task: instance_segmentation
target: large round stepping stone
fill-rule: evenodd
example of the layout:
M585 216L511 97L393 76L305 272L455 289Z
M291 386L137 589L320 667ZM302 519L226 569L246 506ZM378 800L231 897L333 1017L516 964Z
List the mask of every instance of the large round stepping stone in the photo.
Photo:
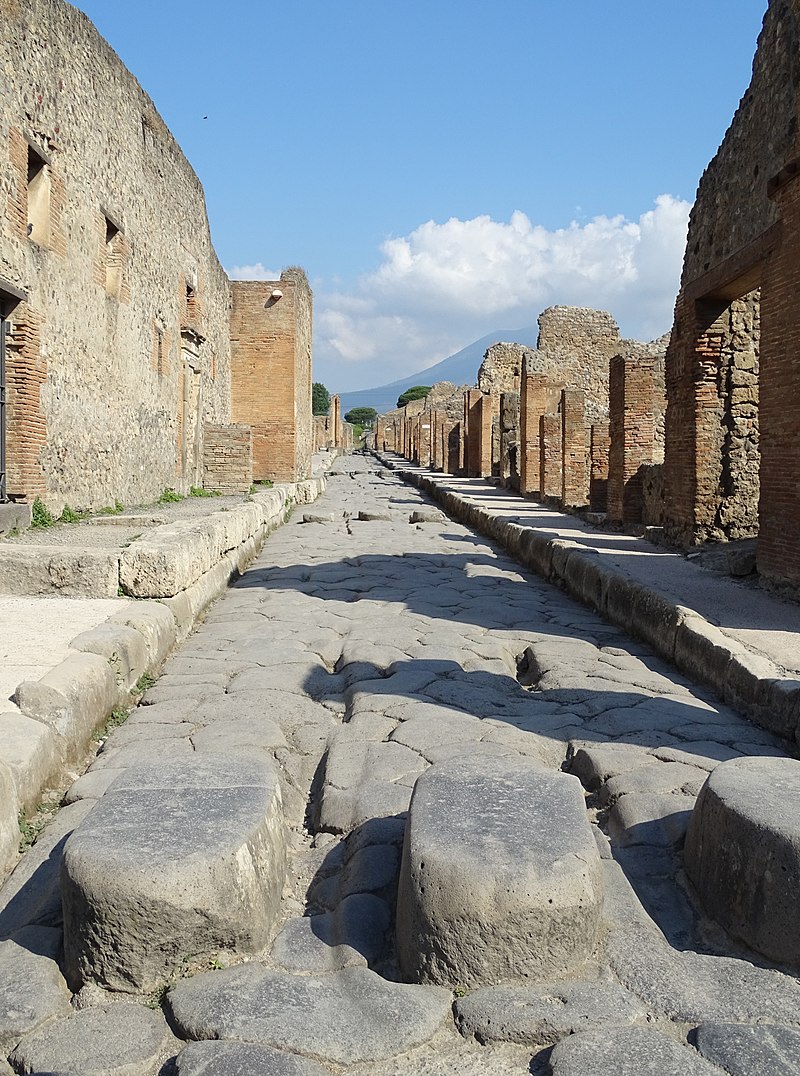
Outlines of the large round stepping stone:
M330 1076L330 1070L322 1067L316 1062L252 1043L206 1041L189 1044L178 1056L175 1063L176 1076Z
M564 974L587 961L597 940L603 889L600 858L586 814L584 797L579 781L571 775L548 772L526 759L461 756L430 768L416 783L405 838L399 890L396 934L398 957L406 979L472 986L526 978L546 979Z
M97 1008L88 1008L46 1025L24 1038L11 1056L11 1063L19 1073L73 1073L82 1076L148 1076L160 1058L169 1037L169 1030L162 1014L137 1004L121 1003Z
M549 1062L551 1076L647 1076L723 1076L721 1070L698 1055L695 1051L656 1031L648 1028L633 1027L620 1029L604 1029L572 1035L561 1041L553 1050Z
M800 762L787 758L749 757L725 762L716 767L701 790L689 824L684 851L686 869L706 912L732 935L775 962L800 964L800 916L796 913L800 885L800 816L795 808L800 798Z
M232 1039L249 1041L343 1065L389 1058L429 1041L450 1014L452 995L442 988L395 984L364 968L350 968L328 975L291 975L252 963L183 980L169 992L168 1000L175 1023L187 1039Z
M62 875L66 973L73 987L92 980L115 990L154 990L189 958L197 961L225 950L251 954L265 947L277 914L286 870L286 839L278 777L274 765L267 758L205 753L189 758L167 760L132 769L119 777L66 845Z
M702 1055L720 1067L730 1076L796 1076L800 1068L800 1031L796 1028L764 1025L754 1026L718 1023L708 1023L700 1026L695 1033L697 1046Z

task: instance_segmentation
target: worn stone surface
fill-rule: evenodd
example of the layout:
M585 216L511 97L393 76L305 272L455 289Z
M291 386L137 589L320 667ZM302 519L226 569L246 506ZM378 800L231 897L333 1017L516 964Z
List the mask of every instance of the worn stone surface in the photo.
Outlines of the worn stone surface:
M709 1023L700 1025L695 1034L696 1047L703 1056L732 1076L793 1076L798 1070L798 1060L800 1056L800 1032L797 1028L763 1025L755 1027L737 1024L717 1024Z
M207 1041L191 1043L182 1050L176 1060L176 1076L328 1076L330 1070L321 1066L316 1062L252 1043Z
M12 1054L12 1063L19 1071L31 1073L79 1073L83 1076L148 1076L161 1055L170 1034L162 1013L133 1003L120 1003L96 1008L89 1008L50 1023L23 1038Z
M224 949L251 954L264 945L277 912L285 870L286 842L278 776L265 759L202 754L186 761L152 763L117 778L89 818L68 843L64 854L63 885L66 969L73 985L93 980L118 990L153 990L179 968L186 954L211 954Z
M352 968L325 976L297 976L267 970L256 964L247 964L230 970L200 975L175 986L168 995L169 1007L179 1028L190 1038L245 1039L340 1064L388 1058L429 1040L443 1024L450 1011L451 993L438 987L421 987L390 983L366 969Z
M0 943L0 1049L9 1052L23 1036L54 1017L63 1016L70 1012L68 989L56 963L61 943L61 933L57 929L28 927L21 930L10 939Z
M796 913L797 892L800 887L800 823L791 807L800 793L800 761L784 758L744 758L721 763L708 778L692 815L684 853L686 869L708 914L739 939L776 962L800 965L800 926Z
M647 1028L624 1028L584 1032L568 1037L555 1047L549 1062L551 1076L607 1076L611 1072L617 1076L722 1076L722 1071L701 1057L688 1046L684 1046L655 1030Z
M569 775L552 774L528 760L460 757L433 767L417 780L409 815L398 898L397 947L403 975L415 980L470 985L525 978L543 979L578 967L591 955L597 936L602 889L597 848L587 821L579 784Z

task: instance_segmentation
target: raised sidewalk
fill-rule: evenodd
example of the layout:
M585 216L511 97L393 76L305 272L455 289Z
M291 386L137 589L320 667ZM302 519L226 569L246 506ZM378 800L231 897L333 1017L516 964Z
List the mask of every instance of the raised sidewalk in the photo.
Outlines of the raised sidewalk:
M792 741L800 742L800 606L761 589L712 572L681 555L632 536L593 528L577 518L480 479L454 477L413 466L402 457L389 453L379 457L400 475L438 500L449 514L495 540L525 564L635 637L641 638L688 676L711 686L721 698L760 725Z

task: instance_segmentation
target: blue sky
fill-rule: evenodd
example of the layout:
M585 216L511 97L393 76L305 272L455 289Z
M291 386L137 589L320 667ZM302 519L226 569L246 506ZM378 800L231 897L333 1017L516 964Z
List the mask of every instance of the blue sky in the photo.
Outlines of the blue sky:
M276 5L231 0L224 6L209 0L80 0L83 9L148 91L205 185L214 242L224 266L237 275L271 273L293 263L305 266L315 290L315 376L337 391L381 383L430 365L492 329L532 325L542 307L561 302L610 308L627 335L649 338L667 330L678 280L687 214L700 174L715 151L747 85L765 0L674 0L668 5L639 0L312 0Z

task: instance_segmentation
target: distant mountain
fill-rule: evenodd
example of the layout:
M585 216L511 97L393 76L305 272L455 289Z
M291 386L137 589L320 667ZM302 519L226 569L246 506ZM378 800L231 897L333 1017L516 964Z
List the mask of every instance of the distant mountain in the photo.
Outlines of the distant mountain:
M531 347L535 346L538 330L534 327L515 330L500 330L491 333L468 345L453 355L426 369L409 376L375 388L340 393L342 416L354 407L373 407L380 415L395 408L398 396L408 388L418 385L430 385L442 381L450 381L458 385L463 384L473 385L486 350L493 344L499 342L515 342Z

